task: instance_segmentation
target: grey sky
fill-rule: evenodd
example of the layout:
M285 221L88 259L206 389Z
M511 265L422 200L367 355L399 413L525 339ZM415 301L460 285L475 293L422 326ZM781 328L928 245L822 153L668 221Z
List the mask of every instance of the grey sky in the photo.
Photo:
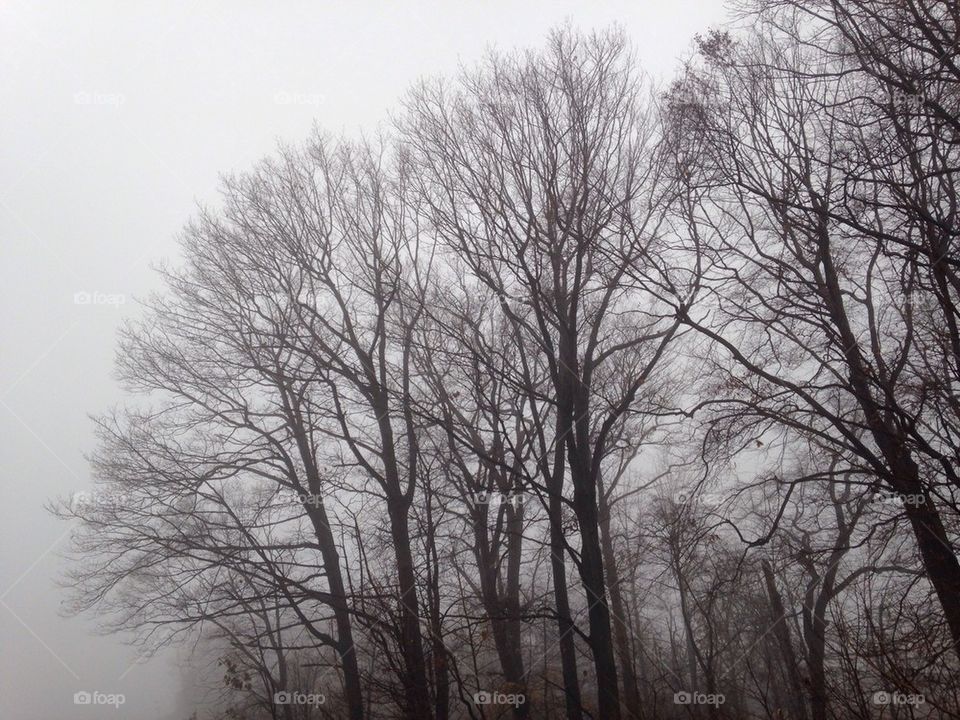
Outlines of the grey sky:
M126 693L127 704L107 717L143 719L186 718L179 676L171 652L131 669L135 654L117 638L95 636L92 622L59 618L58 553L68 527L44 513L43 502L90 486L84 455L93 445L88 413L100 412L122 398L111 377L115 332L119 319L137 312L133 299L158 286L149 263L176 257L175 235L198 201L215 200L218 173L243 169L272 150L277 140L300 141L315 121L332 131L353 134L374 128L410 84L422 75L449 74L478 58L489 45L506 48L540 45L549 29L568 19L583 29L619 22L632 38L646 70L657 78L669 75L694 36L723 18L720 1L624 2L418 2L155 3L0 3L0 153L0 233L3 315L0 361L0 638L0 716L14 720L104 717L104 710L72 705L72 694L79 689Z

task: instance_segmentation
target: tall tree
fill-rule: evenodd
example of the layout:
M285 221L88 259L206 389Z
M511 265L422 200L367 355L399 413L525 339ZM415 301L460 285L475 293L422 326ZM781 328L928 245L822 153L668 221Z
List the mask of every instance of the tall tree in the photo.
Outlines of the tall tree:
M666 237L661 202L672 187L658 187L652 123L644 109L640 86L622 34L584 36L562 29L551 36L547 52L516 57L493 56L482 71L464 76L456 89L424 84L407 100L404 139L421 170L419 177L430 220L442 242L453 250L477 280L504 299L512 328L526 336L549 368L549 401L555 413L553 475L547 486L555 532L560 533L562 505L568 503L575 514L580 543L572 554L587 598L590 646L596 674L599 715L613 719L620 717L620 698L600 534L598 487L601 465L610 450L611 433L622 417L635 409L638 392L656 369L679 326L675 309L691 303L697 265ZM568 633L563 606L566 588L556 587L562 639ZM572 658L568 658L564 676L572 684ZM565 464L572 493L563 487ZM530 386L520 372L515 383ZM555 583L563 569L555 563Z

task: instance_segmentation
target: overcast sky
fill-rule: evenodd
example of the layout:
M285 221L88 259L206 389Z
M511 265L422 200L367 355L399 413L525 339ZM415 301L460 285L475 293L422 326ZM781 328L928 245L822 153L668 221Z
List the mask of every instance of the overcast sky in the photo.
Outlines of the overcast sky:
M84 454L93 449L89 413L99 413L122 399L111 376L116 329L121 318L137 313L135 298L158 286L150 264L177 257L175 235L199 202L214 201L219 173L247 168L281 141L305 139L314 120L330 131L352 135L375 128L412 82L425 75L450 74L479 58L487 47L511 48L541 45L549 29L568 20L581 29L620 23L632 39L646 71L656 78L669 77L695 34L724 19L720 2L629 0L622 2L455 2L181 2L0 2L0 233L3 315L0 367L0 655L0 718L15 720L110 717L143 720L186 720L189 706L182 680L185 654L165 653L142 665L120 638L96 636L92 620L60 618L61 591L56 586L67 527L43 511L45 501L90 487ZM73 705L73 693L82 689L125 694L128 702L117 711Z

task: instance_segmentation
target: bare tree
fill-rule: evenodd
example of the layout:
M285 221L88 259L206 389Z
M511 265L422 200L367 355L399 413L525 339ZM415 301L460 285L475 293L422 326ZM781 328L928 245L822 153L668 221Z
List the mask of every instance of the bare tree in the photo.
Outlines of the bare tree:
M404 138L421 169L422 188L436 232L486 288L503 298L514 330L528 337L549 368L549 403L554 407L556 424L550 446L557 453L547 490L551 521L558 530L562 504L569 502L576 516L581 546L572 553L587 597L590 645L598 684L598 713L607 719L620 716L619 689L599 527L598 480L616 423L635 407L638 392L656 368L679 325L673 308L691 302L696 266L667 241L658 204L665 192L654 186L652 124L643 112L641 93L622 35L582 36L565 29L553 35L546 53L521 57L493 57L483 71L464 77L458 90L425 84L408 99ZM561 639L569 633L563 588L557 586ZM576 688L571 647L567 645L565 676L569 691ZM562 484L563 461L568 469L573 497L566 497ZM523 376L522 367L515 382L542 396ZM562 580L562 567L554 561L555 583Z
M553 31L544 50L489 57L454 81L419 83L385 137L362 145L315 135L224 181L222 206L201 212L182 234L184 268L162 270L167 286L122 333L117 369L133 398L127 409L97 418L96 491L55 510L78 523L73 610L100 610L107 630L129 632L149 651L190 636L218 649L229 718L353 718L619 717L796 720L883 716L871 694L881 688L913 693L930 716L957 717L960 640L960 568L954 542L960 529L960 327L957 240L957 10L947 3L772 0L741 5L749 26L699 37L696 54L658 101L641 77L622 32ZM276 695L293 689L327 694L323 707L291 707ZM491 690L510 706L486 707Z
M905 506L926 572L941 604L955 647L960 640L960 569L943 512L953 513L950 487L955 485L952 432L942 420L945 415L925 390L931 368L943 369L918 302L904 303L902 281L912 275L909 264L856 218L873 215L881 229L886 218L849 201L847 166L855 147L864 142L863 119L877 114L861 99L864 88L853 75L821 72L826 61L769 22L755 35L739 44L718 33L702 41L702 52L712 70L712 105L676 115L678 126L698 139L700 169L686 175L691 185L709 189L709 197L684 211L692 228L709 236L713 306L683 320L709 338L736 366L731 382L739 393L734 406L753 423L790 428L814 438L889 489L911 500ZM883 173L878 173L872 181L883 195Z

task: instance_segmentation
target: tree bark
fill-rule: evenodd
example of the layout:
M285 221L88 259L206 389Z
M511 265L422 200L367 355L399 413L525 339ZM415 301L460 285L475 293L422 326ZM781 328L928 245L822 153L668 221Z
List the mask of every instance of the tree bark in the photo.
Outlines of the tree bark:
M347 600L339 554L322 498L322 478L306 433L304 419L299 409L294 403L287 387L280 388L300 456L306 472L306 477L311 496L304 504L319 544L330 595L333 599L334 620L337 630L337 651L343 664L345 694L350 720L363 720L364 714L360 674L352 632L351 612Z
M498 574L496 562L492 556L485 518L478 516L474 518L474 525L477 560L480 571L480 589L485 611L490 622L495 646L504 678L511 687L510 691L528 695L526 674L522 653L522 626L519 608L519 563L522 538L520 526L522 519L518 511L507 508L508 518L507 550L508 564L508 575L505 594L502 598L498 591ZM528 717L530 708L529 700L515 707L514 714L518 717Z
M604 490L602 478L600 478L599 490L600 536L612 611L614 618L613 626L615 639L620 660L620 673L623 679L624 705L629 718L644 718L640 702L638 682L630 642L630 629L626 623L626 610L623 598L611 531L611 510Z
M867 426L890 472L890 483L894 490L911 499L905 505L905 511L913 529L924 568L940 602L950 632L955 654L960 658L960 565L950 543L939 512L931 500L920 478L918 465L911 457L909 447L885 416L885 409L878 404L870 387L870 377L865 368L858 341L853 333L843 305L843 296L833 258L825 213L817 202L816 206L821 212L821 223L818 238L823 268L822 287L832 319L847 349L846 355L853 392L864 413ZM922 498L922 502L914 502L918 498Z
M566 543L562 523L563 511L562 496L564 471L563 442L558 442L555 449L553 471L550 478L548 508L551 545L551 563L559 636L558 641L560 652L567 716L568 720L582 720L582 697L580 691L573 623L569 603L565 563Z
M790 629L786 619L786 612L782 598L776 586L773 570L768 560L762 559L761 565L774 623L774 633L784 664L789 691L791 716L799 720L807 720L806 707L800 681L800 672L799 667L790 636Z
M394 498L389 504L388 512L391 526L391 536L394 543L400 596L398 601L401 620L401 639L405 670L404 682L410 720L426 720L432 717L418 604L414 566L410 543L407 510L410 505L401 498Z
M593 656L596 675L599 716L609 720L619 720L621 714L616 665L606 592L602 552L600 547L596 476L591 472L592 460L589 423L589 392L575 375L574 370L578 365L575 338L561 338L561 360L560 381L557 395L561 437L566 446L574 488L573 504L580 531L581 541L579 572L587 596L590 646Z

